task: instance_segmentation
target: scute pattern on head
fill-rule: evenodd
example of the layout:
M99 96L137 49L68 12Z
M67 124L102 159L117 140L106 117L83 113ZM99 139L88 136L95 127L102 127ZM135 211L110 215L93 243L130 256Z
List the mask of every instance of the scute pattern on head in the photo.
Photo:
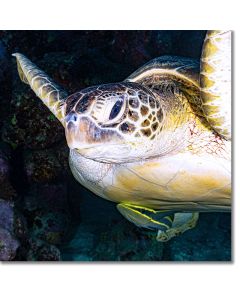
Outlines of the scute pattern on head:
M65 104L66 118L67 120L69 115L73 113L80 115L87 115L95 124L101 128L111 128L124 135L128 134L133 135L136 137L145 137L153 139L156 136L157 130L161 128L161 123L163 120L163 112L158 98L147 88L134 83L119 83L115 84L109 84L97 86L85 89L68 97ZM118 101L119 105L115 109L120 111L122 108L122 115L114 121L107 119L111 114L111 110ZM117 115L117 111L115 111L113 116Z
M71 95L66 99L65 106L65 115L68 115L72 110L76 104L76 103L82 95L82 93L80 92L76 92L78 93L75 93Z

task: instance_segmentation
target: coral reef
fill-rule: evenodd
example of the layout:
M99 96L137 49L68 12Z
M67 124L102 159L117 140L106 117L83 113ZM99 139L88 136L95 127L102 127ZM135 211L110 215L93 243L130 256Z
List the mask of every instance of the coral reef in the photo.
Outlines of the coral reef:
M16 191L14 189L10 180L11 168L10 162L11 158L11 149L6 145L0 142L0 198L9 199L11 200L16 195Z

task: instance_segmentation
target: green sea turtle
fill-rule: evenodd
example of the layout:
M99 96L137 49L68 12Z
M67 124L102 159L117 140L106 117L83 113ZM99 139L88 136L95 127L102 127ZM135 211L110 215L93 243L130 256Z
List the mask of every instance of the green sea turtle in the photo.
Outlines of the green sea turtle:
M139 69L122 82L118 83L105 84L87 88L69 96L42 71L22 54L14 54L17 60L20 78L31 87L36 94L64 126L68 145L70 149L69 161L72 172L77 181L96 194L108 200L116 202L118 210L130 221L138 226L158 231L157 237L158 241L165 241L195 226L198 218L198 213L202 211L230 211L231 206L231 67L231 32L209 31L204 42L199 71L199 62L193 59L173 56L163 56L152 60Z

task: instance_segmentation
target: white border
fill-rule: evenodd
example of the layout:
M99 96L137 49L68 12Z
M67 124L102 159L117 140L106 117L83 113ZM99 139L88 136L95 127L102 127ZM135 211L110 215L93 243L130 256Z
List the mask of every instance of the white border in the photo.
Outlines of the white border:
M184 29L188 30L195 29L233 29L238 27L239 11L235 4L238 1L232 0L225 2L218 2L207 0L196 1L188 0L174 0L170 1L150 0L140 1L120 0L116 1L104 0L88 0L84 1L68 0L57 1L43 0L35 2L31 0L12 1L2 1L0 8L0 29L23 29L28 30L51 29L80 29L84 30L89 29L134 29Z
M200 299L236 299L239 292L239 247L240 239L238 234L239 230L239 176L238 171L240 151L238 133L239 123L239 97L235 89L235 103L234 107L235 123L235 154L234 163L236 171L234 190L234 263L224 264L171 263L129 264L22 264L0 264L0 299L35 299L70 299L157 299ZM239 10L236 6L237 1L186 1L182 0L174 1L132 1L128 0L108 1L103 0L95 1L66 0L61 2L48 0L34 1L27 0L15 1L2 1L0 8L0 29L147 29L230 29L235 30L239 27ZM238 55L239 51L238 32L234 32L235 57L234 61L235 81L236 87L239 80L235 63L239 63Z

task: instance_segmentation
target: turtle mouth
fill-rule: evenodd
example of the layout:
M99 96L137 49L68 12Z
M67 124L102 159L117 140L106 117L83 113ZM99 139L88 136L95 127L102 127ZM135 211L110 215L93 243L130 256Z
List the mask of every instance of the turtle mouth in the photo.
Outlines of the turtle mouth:
M94 149L98 148L102 148L104 146L101 144L98 144L94 145L88 145L84 146L84 145L80 147L76 148L74 148L72 149L80 153L82 151ZM117 143L113 144L108 144L109 147L116 146L121 146L121 144Z
M112 152L114 150L118 152L124 150L129 151L129 147L123 142L122 143L118 143L100 144L87 145L83 145L79 147L71 149L73 150L84 156L89 154L94 151L95 152L93 153L98 152L99 154L108 150L108 153L110 148Z
M87 159L102 163L119 164L129 162L133 162L140 159L141 158L136 157L136 154L128 143L121 142L119 143L107 143L91 145L85 145L78 147L70 149L70 151Z

